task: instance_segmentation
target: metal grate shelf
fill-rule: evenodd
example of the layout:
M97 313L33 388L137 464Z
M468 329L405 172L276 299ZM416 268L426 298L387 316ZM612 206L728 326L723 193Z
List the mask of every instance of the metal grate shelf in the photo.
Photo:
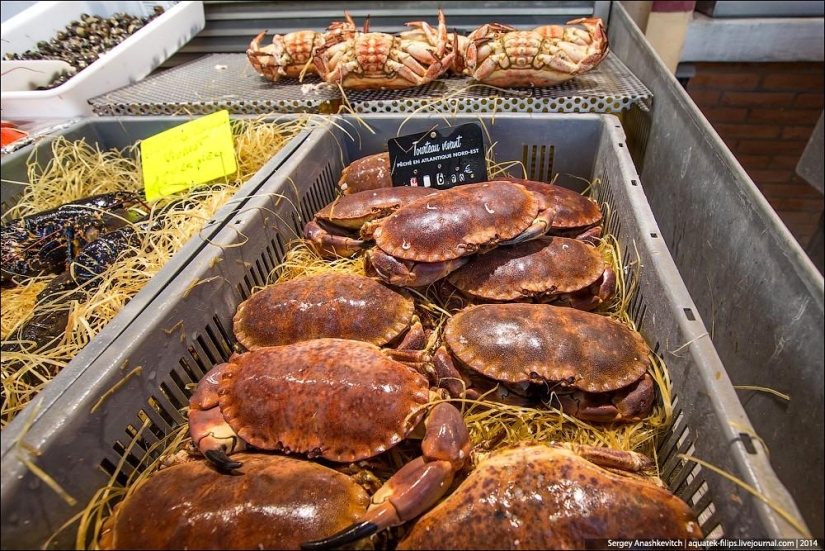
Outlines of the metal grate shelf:
M402 90L349 91L345 101L338 90L324 83L317 76L307 76L302 83L290 78L273 83L256 73L244 54L213 54L154 75L137 83L94 98L90 102L97 115L183 115L206 114L225 109L234 114L305 113L335 113L344 103L356 113L409 113L430 110L468 113L487 112L543 112L620 114L635 106L646 112L652 105L652 94L615 55L611 54L591 72L554 87L530 89L502 89L476 83L468 77L443 78L421 87Z

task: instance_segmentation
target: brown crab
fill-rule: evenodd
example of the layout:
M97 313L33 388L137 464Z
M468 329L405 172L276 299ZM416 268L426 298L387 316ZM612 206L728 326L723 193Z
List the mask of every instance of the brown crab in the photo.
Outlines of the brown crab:
M413 37L404 38L385 33L369 32L369 19L365 22L364 31L336 37L327 41L324 46L316 50L313 60L320 76L329 84L339 85L345 88L358 90L377 89L402 89L424 85L436 79L449 69L456 51L447 51L448 34L443 13L439 8L439 24L435 33L424 31Z
M528 86L533 87L544 87L559 84L593 69L608 55L609 47L602 20L597 18L571 20L566 26L554 25L541 26L533 30L522 31L503 24L487 24L469 34L465 62L469 73L477 81L495 86L510 87ZM583 30L573 25L583 25Z
M368 246L366 242L360 238L359 231L366 223L385 217L414 200L437 193L437 189L421 187L401 186L367 190L340 197L320 210L304 229L304 237L312 248L323 258L350 257Z
M450 66L449 73L456 75L463 75L466 69L465 60L466 50L469 44L469 37L456 33L448 33L447 38L447 53L455 52ZM432 28L426 21L417 21L404 24L412 29L408 31L401 32L399 36L404 40L411 41L422 41L426 40L428 36L433 36L437 34L437 30Z
M653 479L644 478L636 472L652 467L652 462L643 454L575 444L524 444L492 453L477 466L453 493L417 521L397 548L403 549L575 549L598 548L609 540L685 540L703 538L697 518L687 504Z
M333 22L324 33L308 30L304 30L288 33L284 35L274 35L271 44L263 47L260 44L267 31L260 32L251 42L246 54L250 63L257 72L269 80L276 82L283 78L295 78L302 79L305 74L318 74L313 62L313 57L318 49L324 46L328 41L340 37L352 36L357 30L349 14L345 12L346 22Z
M595 244L601 236L601 229L600 225L603 219L602 211L594 200L565 187L527 179L515 178L502 178L502 180L520 184L526 187L531 193L543 195L553 215L548 234L574 238Z
M365 262L368 275L376 275L391 284L412 287L422 287L441 279L467 262L472 254L491 250L499 245L514 244L541 236L550 226L553 215L542 195L532 193L520 184L503 181L492 181L458 186L444 190L434 196L421 198L406 205L387 217L365 226L361 235L375 240L376 247L367 251Z
M389 188L393 186L391 175L389 152L382 152L363 157L352 162L343 169L338 185L343 194L347 195L363 191L384 188Z
M615 274L594 247L582 241L561 237L544 236L521 244L498 248L485 254L474 257L471 261L450 274L443 282L440 291L450 309L459 309L468 303L489 302L538 302L589 310L596 308L615 294Z
M639 333L606 316L574 309L542 304L508 303L471 306L454 315L444 327L444 345L435 354L433 360L442 385L452 396L459 396L466 391L467 397L478 398L486 389L497 388L485 398L529 405L537 404L537 398L552 406L559 405L565 413L588 421L605 422L638 422L649 415L655 398L653 379L648 375L650 350ZM464 370L456 369L453 358Z
M350 273L330 272L298 277L266 288L254 294L239 306L233 320L233 327L236 338L248 350L264 347L283 345L306 340L328 337L357 340L380 346L396 345L401 350L423 349L423 328L416 318L413 300L402 291L398 291L368 277Z
M396 445L424 421L425 433L421 446L423 455L404 465L372 498L372 506L357 527L332 537L328 545L343 545L389 527L408 521L433 505L449 487L455 473L462 467L470 452L469 434L459 411L447 402L439 402L425 414L429 400L429 385L425 377L413 368L391 359L377 347L369 343L340 339L316 339L283 346L261 348L232 357L229 362L215 367L200 382L190 401L189 422L191 438L204 455L224 471L232 471L242 465L226 456L251 446L261 449L304 454L336 462L354 462L373 457Z
M100 543L101 549L299 549L300 542L327 536L363 519L370 499L366 491L349 476L309 460L260 453L239 455L244 462L234 477L221 473L208 460L181 463L155 473L136 486L116 508L103 527Z

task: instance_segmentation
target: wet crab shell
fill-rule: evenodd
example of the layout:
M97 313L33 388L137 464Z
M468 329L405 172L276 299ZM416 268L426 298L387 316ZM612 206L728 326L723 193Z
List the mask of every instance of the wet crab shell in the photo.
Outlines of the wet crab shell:
M445 326L444 340L453 355L462 364L492 379L513 384L550 382L594 393L611 392L627 386L643 377L650 365L649 350L641 335L609 317L573 309L543 304L510 303L472 306L453 316Z
M363 157L351 163L344 168L338 183L339 187L346 196L360 191L392 187L389 153L383 152Z
M338 339L317 339L278 347L261 348L235 357L227 365L219 386L219 404L225 420L244 441L258 448L304 454L340 462L351 462L375 456L402 441L417 424L429 399L428 381L412 368L390 359L377 347L368 343Z
M368 493L346 475L310 461L266 454L237 454L244 464L232 477L220 472L207 461L182 463L154 474L139 485L116 510L111 530L104 531L100 546L105 549L299 549L300 542L333 533L361 519L369 503Z
M525 445L497 452L480 463L455 492L419 519L397 549L586 549L593 540L620 539L700 539L702 535L696 518L686 503L667 490L645 480L637 479L601 468L569 450L541 445Z
M422 197L438 193L437 189L421 187L401 186L366 190L340 197L324 207L314 217L345 228L356 230L368 221L386 216L397 210L402 206Z
M331 272L324 274L303 276L270 286L254 294L239 306L233 320L235 336L242 345L250 350L261 347L283 345L305 340L332 337L365 341L379 346L391 342L409 328L414 316L414 302L402 292L393 290L372 279L354 274Z
M541 194L545 197L554 215L552 223L552 230L564 230L590 227L601 223L603 216L600 208L594 201L583 195L565 187L526 179L514 178L507 178L503 180L524 185L530 192Z
M595 248L578 240L560 237L546 237L512 246L501 247L477 257L448 276L448 281L463 293L478 299L494 301L507 301L526 300L583 290L601 278L607 266Z
M447 189L432 197L425 197L410 203L382 221L373 235L378 247L388 254L400 259L424 262L440 262L466 256L486 247L492 247L521 233L533 223L539 210L539 201L521 185L505 182L493 181L459 186Z

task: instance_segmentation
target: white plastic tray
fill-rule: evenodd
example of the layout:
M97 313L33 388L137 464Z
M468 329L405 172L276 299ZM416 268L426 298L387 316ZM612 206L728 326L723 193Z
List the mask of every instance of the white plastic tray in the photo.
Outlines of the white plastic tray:
M41 1L10 19L3 25L0 53L22 53L35 48L38 41L49 40L73 20L78 20L83 13L108 17L120 12L136 15L149 16L155 4L163 6L166 11L64 84L50 90L6 91L2 92L2 117L8 120L24 120L61 117L68 118L95 115L87 100L104 93L137 82L146 76L202 30L206 22L202 1L166 2L75 2Z

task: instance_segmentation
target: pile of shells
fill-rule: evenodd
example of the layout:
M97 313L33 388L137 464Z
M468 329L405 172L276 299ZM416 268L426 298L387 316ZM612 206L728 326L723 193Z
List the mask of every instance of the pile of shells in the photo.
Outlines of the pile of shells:
M124 13L116 13L109 18L82 13L79 20L72 20L62 31L58 31L50 41L43 40L37 43L36 50L28 50L21 54L5 54L7 60L62 60L70 64L73 69L56 76L49 84L37 88L37 90L47 90L62 85L75 75L89 66L101 56L115 47L155 18L164 13L164 7L156 5L151 16L135 16Z

